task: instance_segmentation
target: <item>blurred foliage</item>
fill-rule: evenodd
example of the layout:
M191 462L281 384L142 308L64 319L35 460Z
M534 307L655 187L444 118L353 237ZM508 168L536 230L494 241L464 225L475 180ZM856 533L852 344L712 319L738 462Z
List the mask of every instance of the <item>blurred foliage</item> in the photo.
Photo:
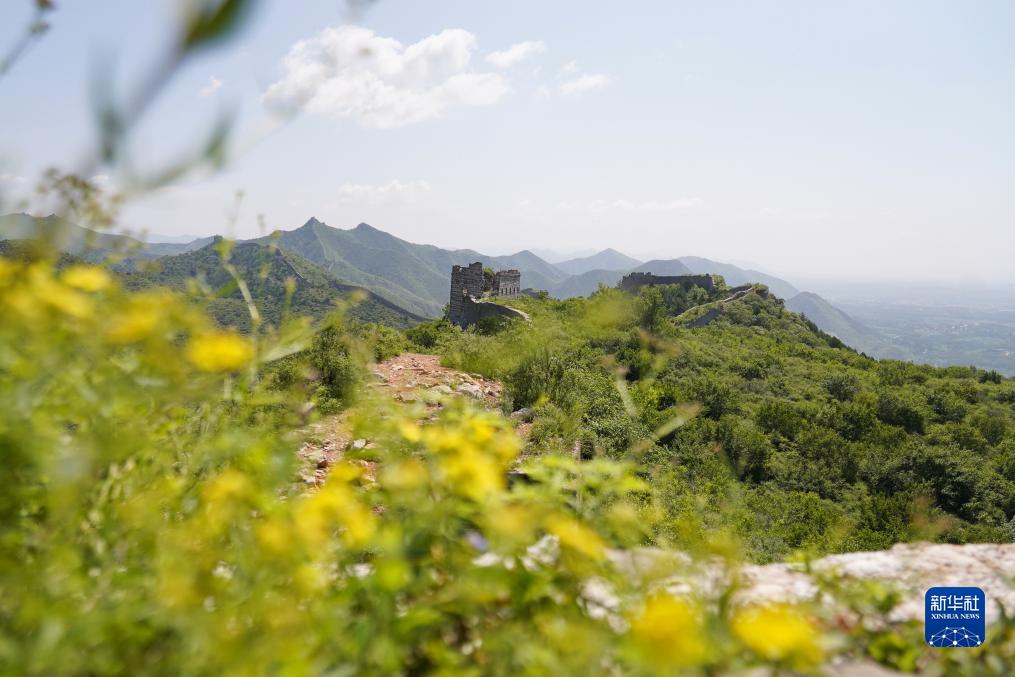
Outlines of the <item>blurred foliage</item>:
M336 323L315 335L303 321L250 337L221 330L191 301L166 289L126 292L104 268L77 264L57 270L48 261L0 260L0 446L4 452L0 506L0 672L27 674L411 673L438 672L531 673L601 671L606 664L634 673L678 668L734 667L772 661L807 669L819 659L817 626L798 611L786 611L784 635L775 649L760 647L752 614L732 621L702 598L649 598L611 563L608 549L643 544L655 518L651 488L634 476L630 464L599 459L586 463L551 455L522 463L527 482L508 483L522 444L505 419L449 400L435 420L423 420L424 411L371 400L351 412L349 426L374 443L333 463L322 487L309 490L297 482L296 431L306 422L307 381L277 377L266 363L290 360L303 348L329 398L350 395L364 360L398 351L400 339L390 330L345 329Z
M0 58L0 78L7 74L14 66L37 41L50 30L50 24L48 18L49 13L55 8L52 0L33 0L34 10L31 18L22 35L9 49L4 56Z

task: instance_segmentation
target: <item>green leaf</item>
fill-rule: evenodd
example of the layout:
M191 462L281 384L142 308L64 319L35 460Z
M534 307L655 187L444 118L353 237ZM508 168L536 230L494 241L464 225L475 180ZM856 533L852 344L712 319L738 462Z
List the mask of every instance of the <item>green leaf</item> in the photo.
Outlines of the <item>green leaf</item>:
M221 0L217 2L210 0L196 10L190 18L182 43L182 51L189 51L214 44L225 40L238 30L243 20L257 0Z

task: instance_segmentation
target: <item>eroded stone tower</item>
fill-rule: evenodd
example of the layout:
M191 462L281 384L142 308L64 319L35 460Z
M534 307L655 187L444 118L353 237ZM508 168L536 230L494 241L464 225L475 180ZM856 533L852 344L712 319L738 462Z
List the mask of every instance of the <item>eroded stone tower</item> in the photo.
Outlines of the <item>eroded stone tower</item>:
M481 262L475 262L466 267L458 265L452 266L449 314L450 321L462 327L467 323L465 308L466 298L471 297L478 299L483 296L484 286L483 266Z
M497 271L494 276L493 289L493 294L499 297L513 297L518 296L521 291L520 272L516 269Z

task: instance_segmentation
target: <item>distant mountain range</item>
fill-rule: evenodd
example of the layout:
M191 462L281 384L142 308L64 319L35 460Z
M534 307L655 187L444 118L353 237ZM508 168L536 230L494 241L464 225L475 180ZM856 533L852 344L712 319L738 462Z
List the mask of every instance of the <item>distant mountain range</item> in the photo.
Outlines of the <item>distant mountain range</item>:
M336 229L312 218L301 227L291 231L278 231L261 242L276 239L279 246L320 265L341 281L366 287L406 309L427 316L439 316L449 299L451 265L466 265L477 260L494 269L517 269L521 272L523 285L547 290L567 277L566 273L525 250L509 256L489 256L470 250L445 250L435 246L410 243L364 223L348 230Z
M235 247L234 256L245 262L260 261L248 271L256 277L265 263L269 263L267 277L256 283L267 304L266 316L274 313L271 299L283 298L280 291L290 270L299 271L302 278L296 299L304 311L314 314L331 307L338 295L360 287L370 291L367 307L357 312L400 327L426 317L438 317L448 300L450 267L479 261L494 269L519 269L524 287L547 290L553 297L566 298L591 294L601 285L614 286L629 272L649 272L660 275L720 273L730 286L762 282L792 310L803 313L819 327L857 349L877 353L885 347L877 332L864 326L815 294L802 293L788 282L765 273L699 257L688 257L642 262L611 249L553 264L526 250L507 256L488 256L470 249L446 250L435 246L411 243L364 223L348 230L338 229L312 218L297 229L277 232ZM183 288L187 279L201 274L213 284L228 284L209 237L185 243L146 243L127 236L95 232L79 226L60 223L56 217L36 218L22 214L0 216L0 239L27 239L39 234L53 234L62 250L92 260L102 260L112 252L123 258L122 269L133 270L136 261L159 259L160 274L135 273L138 280ZM217 303L224 317L232 315L237 323L246 311L237 295Z
M713 273L722 275L730 286L737 286L749 283L761 283L766 285L772 293L786 300L790 299L801 292L785 280L754 270L741 268L731 264L719 262L704 258L688 256L678 258L692 273L698 274Z
M87 260L102 260L113 254L128 256L135 259L151 259L178 254L199 249L214 241L214 237L205 237L182 243L147 243L127 235L99 232L64 221L54 215L39 217L18 213L0 216L0 239L15 240L26 240L41 236L49 239L61 250Z
M549 290L552 294L565 298L587 295L595 291L599 284L615 285L623 276L630 272L649 272L659 275L707 274L721 274L730 286L737 286L750 283L763 283L778 296L788 300L801 292L791 284L779 278L754 270L746 269L730 264L699 257L686 256L674 259L649 261L643 263L633 259L631 265L614 268L601 267L597 270L589 269L571 277ZM601 254L612 252L605 257L613 259L613 250L604 250ZM600 255L596 255L578 261L592 261Z
M590 256L562 261L554 264L557 268L571 275L577 275L596 270L620 270L631 269L641 264L638 260L627 256L613 249L606 249Z

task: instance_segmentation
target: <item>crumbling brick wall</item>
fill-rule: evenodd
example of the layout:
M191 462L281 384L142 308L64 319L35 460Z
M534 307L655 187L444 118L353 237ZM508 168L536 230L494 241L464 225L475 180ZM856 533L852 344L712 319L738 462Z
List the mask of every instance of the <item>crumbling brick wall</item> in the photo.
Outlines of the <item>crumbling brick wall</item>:
M495 316L516 319L528 320L529 316L524 312L508 306L492 302L477 301L471 297L465 297L463 302L461 320L458 326L467 327L476 324L482 318Z
M678 284L686 288L699 287L712 292L715 288L715 283L711 274L696 275L660 276L650 273L636 272L624 276L619 285L622 290L630 292L635 292L643 286L648 286Z

